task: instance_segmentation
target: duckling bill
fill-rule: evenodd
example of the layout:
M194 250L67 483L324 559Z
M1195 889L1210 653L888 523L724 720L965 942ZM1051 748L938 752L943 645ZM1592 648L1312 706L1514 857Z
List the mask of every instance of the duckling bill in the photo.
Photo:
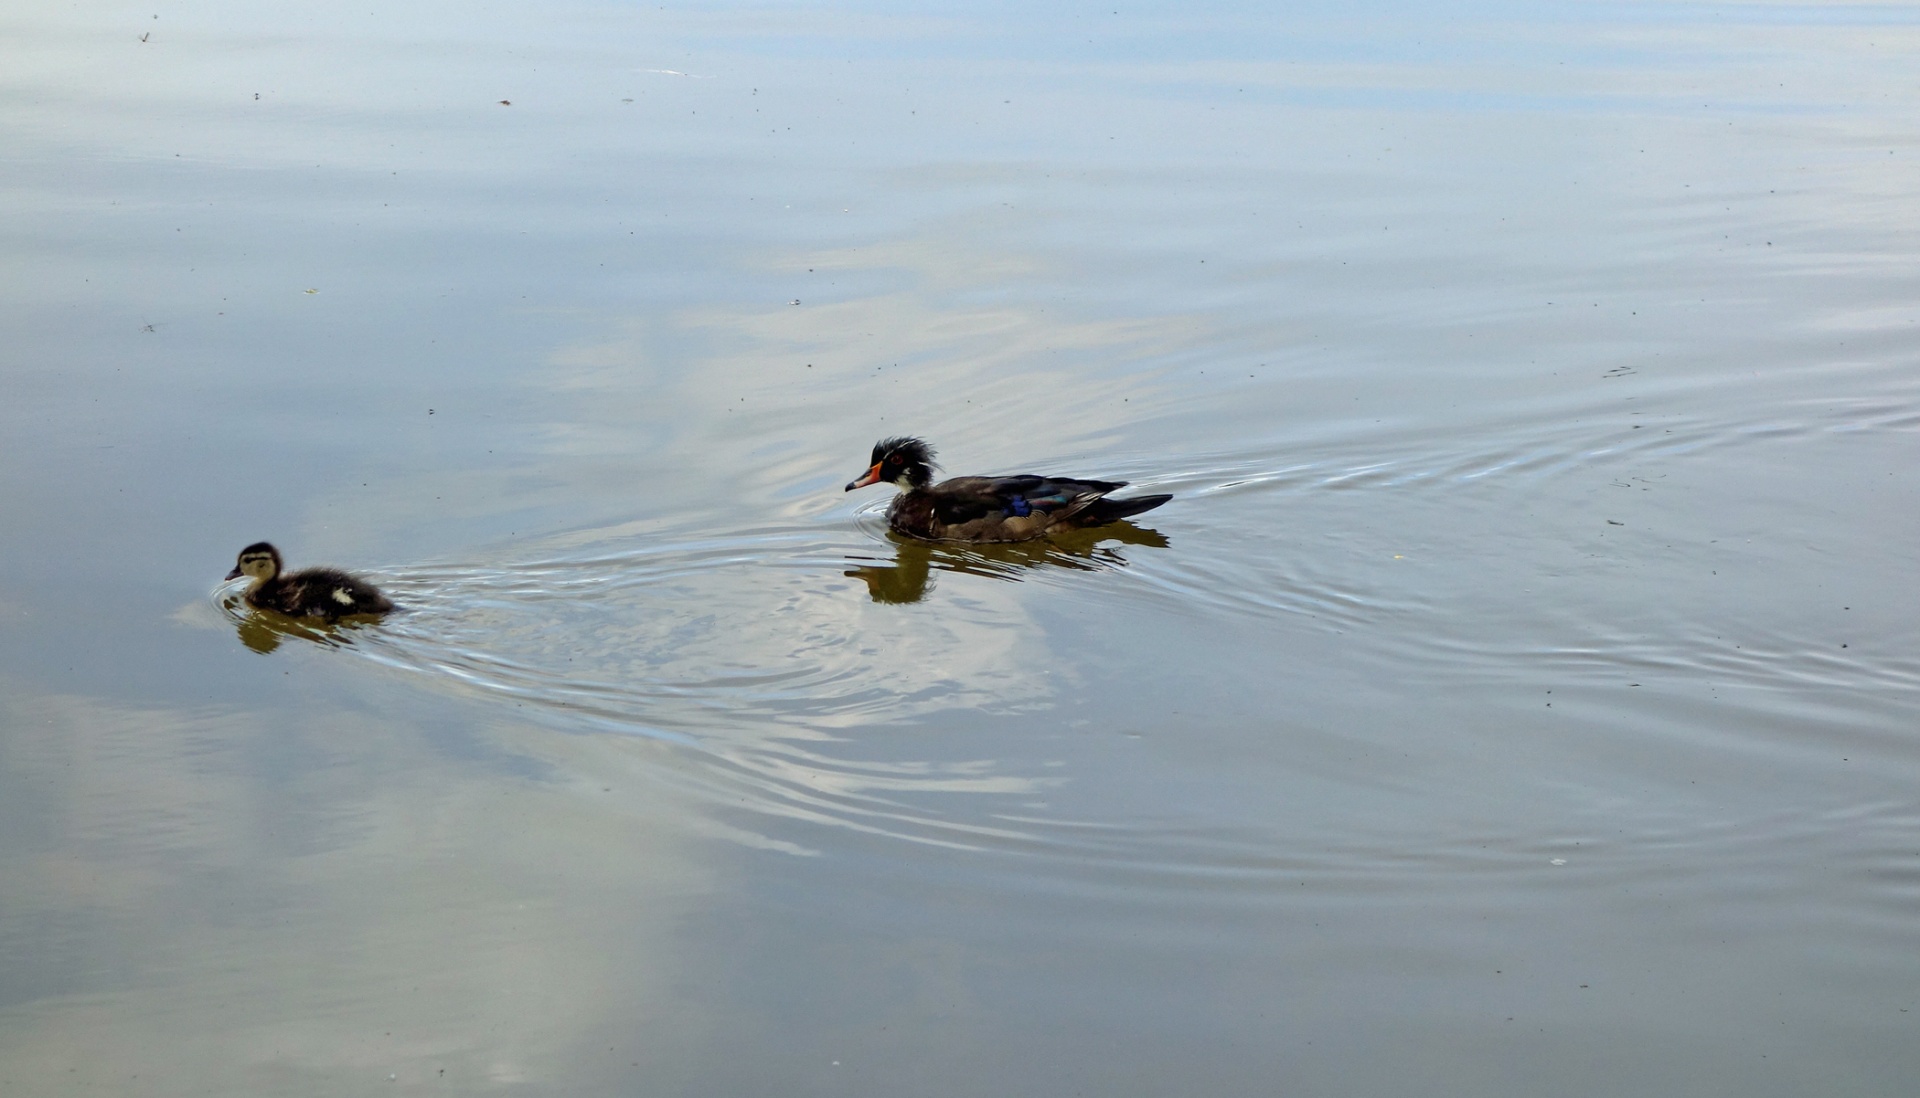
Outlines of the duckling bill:
M980 543L1016 542L1036 539L1054 531L1100 526L1150 510L1173 498L1168 493L1110 500L1107 496L1128 483L1029 475L999 477L964 476L933 483L934 451L926 441L911 437L884 438L872 451L870 469L845 486L848 491L885 481L901 488L887 512L889 527L900 534L928 540Z
M240 551L235 568L225 577L228 582L248 575L254 580L243 596L247 604L257 609L270 610L295 618L322 618L330 624L350 615L387 613L395 608L393 603L374 586L350 574L331 568L311 568L284 574L280 552L270 543L260 541Z

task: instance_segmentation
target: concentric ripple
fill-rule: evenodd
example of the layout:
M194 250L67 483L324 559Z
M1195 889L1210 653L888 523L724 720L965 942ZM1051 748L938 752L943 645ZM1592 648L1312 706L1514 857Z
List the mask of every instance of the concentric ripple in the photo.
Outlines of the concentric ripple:
M1483 434L1428 435L1405 427L1339 432L1315 442L1113 463L1142 490L1172 491L1175 503L1140 520L1019 545L967 546L908 542L886 532L883 496L774 525L692 533L577 530L497 557L429 564L372 575L404 608L375 627L323 629L247 614L230 593L223 604L247 644L266 649L293 635L358 654L440 690L501 700L555 727L646 737L669 747L679 775L721 800L767 816L831 824L917 841L1084 857L1110 841L1150 861L1151 836L1033 803L1073 777L986 730L1082 709L1073 679L1086 654L1061 650L1060 617L1097 623L1091 635L1204 620L1313 659L1337 638L1339 666L1418 689L1444 691L1466 682L1573 704L1569 691L1624 690L1671 705L1732 705L1728 691L1829 691L1827 724L1878 731L1888 715L1846 703L1848 690L1907 700L1920 688L1920 668L1892 639L1833 621L1831 636L1748 620L1718 576L1761 585L1791 549L1723 548L1714 529L1691 529L1687 499L1763 462L1789 472L1846 460L1855 439L1913 431L1913 399L1897 386L1870 399L1721 415L1681 406L1653 416L1584 402L1489 410ZM1699 578L1669 568L1656 591L1640 571L1687 539ZM1177 861L1188 868L1231 863L1231 840L1188 844ZM1719 522L1762 524L1776 513L1760 500L1749 517L1723 506ZM1571 575L1593 581L1583 602L1561 602ZM1613 703L1623 715L1653 703Z
M1004 577L1022 565L962 555L934 564L911 547L900 550L909 563L880 563L877 551L798 527L528 560L444 563L369 575L403 608L374 627L317 627L248 613L229 588L221 605L250 643L290 634L326 643L417 675L435 688L512 700L525 712L562 727L647 736L685 749L699 783L770 813L868 829L922 841L961 843L1016 838L1014 828L930 813L905 799L952 794L1029 795L1049 779L1005 772L989 759L905 759L890 749L862 759L855 731L907 727L938 713L967 712L987 720L1048 705L1053 689L1020 606L1003 584L989 584L936 616L905 617L862 588L861 568L948 568ZM1026 563L1075 566L1072 552L1053 549Z

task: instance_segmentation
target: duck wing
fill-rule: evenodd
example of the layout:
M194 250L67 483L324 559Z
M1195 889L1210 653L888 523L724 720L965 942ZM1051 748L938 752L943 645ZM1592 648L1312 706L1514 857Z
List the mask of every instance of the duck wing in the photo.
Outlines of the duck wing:
M1001 477L957 477L927 489L933 500L935 518L949 527L994 517L1025 518L1037 513L1065 521L1126 483L1024 475Z
M350 574L332 568L313 568L281 577L276 609L294 616L322 616L331 621L345 615L388 612L394 608L390 600L370 584Z

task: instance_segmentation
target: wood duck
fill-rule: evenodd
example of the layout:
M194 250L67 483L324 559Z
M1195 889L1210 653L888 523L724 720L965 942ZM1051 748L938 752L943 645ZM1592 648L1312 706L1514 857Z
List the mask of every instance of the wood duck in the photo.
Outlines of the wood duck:
M846 486L847 492L886 480L902 488L889 507L886 518L892 531L925 540L979 543L1019 542L1046 536L1049 532L1104 525L1155 508L1173 497L1163 494L1120 499L1104 498L1127 483L1026 475L1002 477L968 476L932 483L934 451L924 440L908 437L882 439L873 449L870 469Z
M243 597L249 606L272 611L296 618L320 617L331 623L346 615L382 614L394 610L394 604L371 584L346 573L332 568L311 568L283 575L282 557L272 544L260 541L241 550L235 568L225 577L228 582L247 575L255 580Z

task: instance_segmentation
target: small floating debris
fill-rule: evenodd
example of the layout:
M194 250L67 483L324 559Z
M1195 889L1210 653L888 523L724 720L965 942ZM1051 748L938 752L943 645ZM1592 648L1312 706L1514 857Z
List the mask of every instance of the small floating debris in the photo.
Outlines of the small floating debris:
M1563 866L1567 864L1567 860L1563 858L1555 858L1550 860L1550 864L1554 866Z

